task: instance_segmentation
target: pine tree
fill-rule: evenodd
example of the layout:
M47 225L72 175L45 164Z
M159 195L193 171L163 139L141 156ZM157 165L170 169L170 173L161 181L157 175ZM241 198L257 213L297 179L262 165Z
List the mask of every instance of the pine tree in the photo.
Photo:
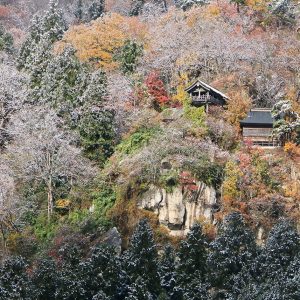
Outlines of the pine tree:
M49 10L47 11L42 19L41 26L41 31L42 35L45 35L48 41L52 44L57 41L61 39L63 35L67 28L66 22L63 16L62 10L58 9L58 0L50 0L49 5Z
M12 257L7 259L0 268L0 300L10 299L13 300L25 299L29 294L29 279L26 270L28 266L22 257Z
M84 268L85 288L83 288L87 291L86 298L91 299L100 295L105 295L110 299L116 299L119 293L121 293L120 290L122 282L121 277L121 267L119 259L116 254L113 248L104 246L93 249L91 257L84 264Z
M240 273L235 276L232 295L233 299L244 300L266 299L270 300L293 299L297 299L296 295L300 295L299 285L295 282L299 282L300 266L299 258L300 252L299 236L294 227L288 221L283 220L272 229L269 235L266 245L259 256L249 264L244 266Z
M99 162L100 165L103 165L107 158L111 156L114 148L115 135L115 111L111 108L106 107L107 103L106 99L107 95L107 79L105 74L102 70L97 70L92 74L88 85L80 100L82 104L82 111L78 128L81 138L82 145L85 153L88 157Z
M54 261L50 259L46 259L39 261L31 277L31 286L32 294L34 295L34 299L41 300L49 300L53 299L56 291L57 278L56 274L56 265Z
M89 21L94 20L100 17L104 14L105 5L105 1L103 0L95 0L90 6L88 9L88 11Z
M169 299L179 299L178 294L176 291L177 281L176 262L175 264L176 257L173 249L171 245L167 245L164 250L164 254L160 260L159 265L159 272L161 283L162 288L164 289L169 297Z
M13 51L13 38L11 34L7 32L6 31L2 25L0 23L0 51L4 51L8 53L12 53Z
M29 35L23 44L20 50L18 60L18 68L25 68L29 70L34 66L38 65L35 60L36 54L36 50L40 48L38 44L43 43L43 48L51 48L52 44L62 38L64 32L67 28L63 15L61 10L57 8L58 4L58 0L50 0L49 5L49 10L45 12L44 16L34 16L32 22ZM45 60L48 58L46 56Z
M56 108L58 114L70 118L74 109L80 105L79 101L79 97L81 97L86 84L87 71L75 56L75 49L68 47L59 56L53 57L48 64L45 72L44 72L40 86L38 98Z
M123 257L124 261L125 270L130 278L131 284L131 289L138 289L138 292L130 292L134 294L132 297L139 293L140 288L150 293L152 297L157 297L161 290L158 268L158 256L156 246L154 240L152 231L147 220L143 218L139 223L131 239L130 247Z
M135 282L131 285L130 284L128 295L125 299L126 300L153 300L155 299L148 290L147 286L141 277L138 277Z
M283 271L286 269L296 256L300 254L300 239L299 235L293 226L288 220L283 220L276 225L275 225L269 234L265 247L260 260L262 261L261 268L267 272L265 275L266 277L271 276L275 276L279 270Z
M83 20L84 13L83 4L82 0L77 0L77 6L75 11L74 14L77 20L80 22Z
M120 62L121 69L124 74L130 74L134 72L136 68L138 58L142 55L142 53L143 47L136 42L135 41L127 40L124 44L122 48L120 49L115 57L116 60Z
M130 12L130 16L135 16L140 15L144 6L145 2L145 0L132 0Z
M82 251L78 245L70 244L68 243L59 250L60 257L58 258L61 262L60 267L57 271L57 283L56 287L55 299L84 299L87 292L85 289L85 276L84 267L80 260L82 253Z
M206 0L177 0L176 2L177 6L184 10L188 10L190 8L195 5L201 5L208 4L208 1Z
M257 254L257 248L255 242L254 236L250 230L245 225L242 216L238 213L232 213L225 218L222 226L220 234L210 245L210 253L208 257L208 264L210 268L210 276L213 286L227 289L231 287L234 275L238 274L241 271L242 267L250 264Z
M191 229L187 236L186 240L182 241L178 254L179 259L180 259L178 268L177 270L179 279L178 280L180 289L182 290L183 299L189 299L193 300L202 299L209 299L208 290L208 286L206 282L207 265L206 264L208 248L207 240L205 236L202 232L202 228L201 225L196 223Z

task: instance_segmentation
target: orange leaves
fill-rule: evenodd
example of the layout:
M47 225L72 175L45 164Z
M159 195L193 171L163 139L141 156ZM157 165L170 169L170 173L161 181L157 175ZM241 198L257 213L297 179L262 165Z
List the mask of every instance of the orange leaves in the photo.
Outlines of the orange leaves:
M115 69L118 65L113 58L115 51L124 45L124 43L127 39L136 40L143 44L145 43L147 32L146 26L136 18L128 18L115 13L107 15L88 24L79 25L71 27L66 33L62 41L57 46L58 52L68 44L71 44L77 51L77 55L80 60L84 62L88 62L93 64L97 67L102 67L108 70Z

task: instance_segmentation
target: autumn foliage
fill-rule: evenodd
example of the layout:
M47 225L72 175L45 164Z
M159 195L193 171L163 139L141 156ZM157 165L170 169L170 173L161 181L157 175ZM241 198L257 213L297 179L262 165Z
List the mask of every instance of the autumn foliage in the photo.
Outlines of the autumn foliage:
M168 95L163 82L160 78L158 73L156 72L151 72L148 76L145 81L145 83L147 87L149 95L152 97L154 106L156 107L160 107L160 108L168 106L170 103L170 99Z
M89 24L83 24L71 27L69 31L66 32L62 41L56 45L57 52L68 45L72 45L77 51L77 56L81 61L90 63L97 67L102 67L107 70L112 70L117 68L118 64L114 59L114 55L118 49L122 47L127 40L135 40L143 45L147 35L147 29L145 25L136 18L130 18L113 13L105 16L94 21Z

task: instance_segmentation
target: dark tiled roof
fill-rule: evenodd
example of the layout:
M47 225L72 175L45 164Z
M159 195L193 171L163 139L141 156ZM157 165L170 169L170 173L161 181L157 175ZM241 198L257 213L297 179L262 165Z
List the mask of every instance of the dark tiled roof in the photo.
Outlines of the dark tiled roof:
M215 93L219 95L225 99L229 99L229 97L225 95L225 94L209 85L204 82L200 80L198 80L184 90L187 92L189 92L195 88L200 86L206 90L215 92Z
M242 126L245 125L249 124L250 125L255 124L264 125L268 125L272 126L274 121L274 119L271 114L271 110L263 109L252 109L248 114L248 115L245 119L240 122Z

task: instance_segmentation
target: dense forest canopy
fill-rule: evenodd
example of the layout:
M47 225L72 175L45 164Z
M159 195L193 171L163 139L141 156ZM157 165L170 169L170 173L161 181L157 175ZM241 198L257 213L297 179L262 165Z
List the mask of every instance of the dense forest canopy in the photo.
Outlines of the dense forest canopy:
M0 5L0 299L124 299L128 300L265 299L275 300L300 298L300 82L300 5L295 0L173 0L1 0ZM245 137L239 122L248 116L251 108L269 112L274 121L270 138L275 139L279 147L265 148L255 146L252 140ZM198 80L226 96L225 105L195 106L186 88Z

